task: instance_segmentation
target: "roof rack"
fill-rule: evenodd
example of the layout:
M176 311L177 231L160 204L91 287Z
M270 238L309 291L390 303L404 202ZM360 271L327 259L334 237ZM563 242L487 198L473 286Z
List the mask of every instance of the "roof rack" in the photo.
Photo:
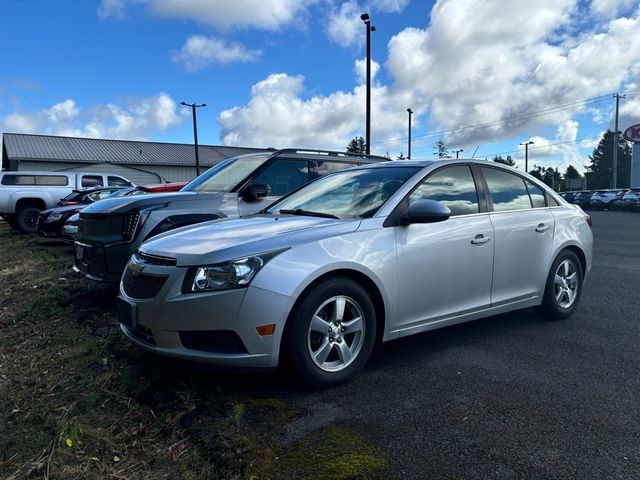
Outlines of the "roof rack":
M317 155L331 155L345 157L357 157L379 159L385 160L389 160L389 158L383 156L360 153L352 153L336 151L315 149L306 149L287 148L283 149L280 149L273 152L273 155L288 153L302 154Z

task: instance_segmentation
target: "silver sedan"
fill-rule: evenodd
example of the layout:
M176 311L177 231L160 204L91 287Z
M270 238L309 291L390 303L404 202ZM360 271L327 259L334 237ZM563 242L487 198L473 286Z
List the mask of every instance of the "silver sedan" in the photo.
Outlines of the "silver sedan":
M531 176L492 162L469 160L440 160L436 161L399 161L350 169L321 178L272 205L263 213L239 219L220 220L176 230L145 243L130 261L121 281L118 308L122 331L134 344L158 354L226 366L270 368L285 362L305 381L319 388L348 380L364 366L376 343L531 306L550 319L566 318L576 310L592 261L591 218Z

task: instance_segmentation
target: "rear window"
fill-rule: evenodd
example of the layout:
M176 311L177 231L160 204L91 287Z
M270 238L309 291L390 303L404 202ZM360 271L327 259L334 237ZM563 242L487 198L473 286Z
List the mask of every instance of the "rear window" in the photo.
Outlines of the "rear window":
M68 177L64 175L4 175L2 179L2 185L29 185L52 186L64 186L68 185Z

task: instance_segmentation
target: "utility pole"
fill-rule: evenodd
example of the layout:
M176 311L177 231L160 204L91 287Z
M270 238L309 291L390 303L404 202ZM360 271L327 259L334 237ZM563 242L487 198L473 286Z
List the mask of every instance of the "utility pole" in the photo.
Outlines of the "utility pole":
M413 112L411 108L407 108L407 111L409 115L408 118L408 155L407 159L411 159L411 138L412 116Z
M520 145L524 145L525 147L525 173L528 173L528 147L530 144L534 144L534 142L532 141L527 141L529 142L525 142L518 144Z
M616 99L614 137L613 148L612 177L612 187L610 188L617 189L617 167L618 145L618 139L619 135L618 130L619 104L620 98L625 98L625 95L620 95L616 93L612 96Z
M370 155L370 147L371 139L370 135L371 113L371 32L376 30L375 26L371 25L370 17L368 13L362 13L361 18L365 24L366 30L366 154Z
M199 105L195 103L189 104L181 101L181 105L191 107L192 112L194 135L195 158L196 176L200 175L199 154L197 132L197 127L196 108L206 107L206 104L201 104Z

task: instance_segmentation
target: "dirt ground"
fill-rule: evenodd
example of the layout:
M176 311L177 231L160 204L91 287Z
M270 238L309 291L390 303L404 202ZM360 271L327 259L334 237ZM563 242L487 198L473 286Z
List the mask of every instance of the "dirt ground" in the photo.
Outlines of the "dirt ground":
M0 222L0 464L0 478L128 479L175 478L181 479L358 478L389 478L389 468L383 454L353 431L334 425L295 436L282 437L287 425L302 416L287 400L287 391L296 390L281 373L249 376L198 372L152 356L130 345L120 332L115 314L114 300L117 292L75 277L71 271L72 259L69 246L42 246L34 236L19 235Z

